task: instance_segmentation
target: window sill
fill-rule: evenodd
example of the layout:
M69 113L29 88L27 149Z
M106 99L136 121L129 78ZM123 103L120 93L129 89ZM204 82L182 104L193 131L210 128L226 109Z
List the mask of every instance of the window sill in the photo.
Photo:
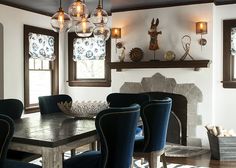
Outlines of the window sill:
M222 81L223 85L223 88L236 88L236 81Z
M25 107L25 113L27 114L31 113L40 112L39 106L31 106L29 107Z
M99 80L95 79L94 81L90 79L88 80L77 80L67 81L69 85L69 86L74 87L78 86L83 87L110 87L111 85L111 81L101 80L103 79Z

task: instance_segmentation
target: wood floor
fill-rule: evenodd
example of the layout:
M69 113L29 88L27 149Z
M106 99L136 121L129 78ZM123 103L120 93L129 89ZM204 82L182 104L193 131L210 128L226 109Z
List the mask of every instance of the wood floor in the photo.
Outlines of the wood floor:
M215 168L236 168L236 161L225 161L211 160L210 157L210 153L209 153L195 157L187 158L175 158L167 157L167 162L170 163L188 164L189 165L201 166Z
M183 158L178 158L168 157L166 158L168 163L174 163L190 165L199 166L214 168L236 168L236 161L225 161L211 160L211 158L210 153L206 153L208 154L200 155L195 157ZM80 151L85 151L90 149L92 148L88 145L86 145L76 150Z

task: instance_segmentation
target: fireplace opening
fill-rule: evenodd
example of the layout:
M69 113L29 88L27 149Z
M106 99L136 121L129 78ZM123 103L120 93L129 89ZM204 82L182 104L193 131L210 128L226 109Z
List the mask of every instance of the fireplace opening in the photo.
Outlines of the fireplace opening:
M184 145L187 145L187 100L185 96L177 94L172 93L160 92L144 92L149 95L151 100L159 99L163 99L166 97L170 97L172 100L172 111L170 117L167 134L167 142Z
M167 142L174 144L176 144L187 145L182 143L182 126L181 122L174 112L172 111L170 115L168 128L167 135Z

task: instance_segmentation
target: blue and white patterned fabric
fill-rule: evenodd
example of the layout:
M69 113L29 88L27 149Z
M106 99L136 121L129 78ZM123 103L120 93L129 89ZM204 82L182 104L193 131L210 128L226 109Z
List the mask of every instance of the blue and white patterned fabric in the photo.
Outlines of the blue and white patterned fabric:
M231 55L236 56L236 27L235 27L231 29Z
M73 59L74 61L83 60L103 60L105 59L106 51L105 47L106 49L105 41L97 38L92 37L88 38L78 38L74 39L73 44Z
M52 36L45 35L33 33L29 33L28 38L29 36L29 53L31 58L35 59L48 60L52 61L55 60L54 47L54 37Z

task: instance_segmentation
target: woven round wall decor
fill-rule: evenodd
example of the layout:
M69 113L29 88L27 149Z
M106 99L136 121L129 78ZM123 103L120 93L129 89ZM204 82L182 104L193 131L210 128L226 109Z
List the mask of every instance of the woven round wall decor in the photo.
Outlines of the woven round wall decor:
M131 48L130 54L129 52L130 58L133 62L138 62L142 60L140 59L142 59L144 54L142 50L143 49L137 48L133 48L132 50Z

